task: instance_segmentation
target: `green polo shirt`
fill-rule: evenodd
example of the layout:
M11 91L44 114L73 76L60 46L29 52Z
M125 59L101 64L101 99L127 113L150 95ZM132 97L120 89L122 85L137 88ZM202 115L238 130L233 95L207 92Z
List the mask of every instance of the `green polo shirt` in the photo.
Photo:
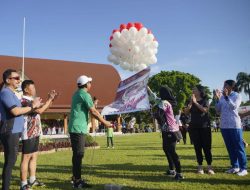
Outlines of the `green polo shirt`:
M69 133L80 133L87 134L88 132L88 125L89 109L94 106L92 99L89 93L82 89L78 89L74 94L72 98L71 110L69 122Z

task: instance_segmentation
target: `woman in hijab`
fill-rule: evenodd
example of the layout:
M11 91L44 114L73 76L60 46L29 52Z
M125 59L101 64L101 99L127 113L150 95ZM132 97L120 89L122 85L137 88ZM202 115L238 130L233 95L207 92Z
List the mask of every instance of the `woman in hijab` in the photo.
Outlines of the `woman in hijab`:
M179 127L176 123L176 122L173 111L173 106L176 106L176 102L175 98L172 93L172 90L167 86L162 86L161 88L160 86L159 94L160 98L159 98L153 93L149 87L148 88L149 93L150 95L155 101L157 103L158 109L162 109L164 111L166 124L164 126L160 126L162 134L162 138L163 142L162 143L163 149L168 161L169 167L166 173L166 174L170 176L175 176L173 177L177 180L185 179L184 178L181 172L181 166L178 154L176 152L176 148L177 138L175 134L175 132L179 131ZM162 123L160 122L158 121L158 123Z

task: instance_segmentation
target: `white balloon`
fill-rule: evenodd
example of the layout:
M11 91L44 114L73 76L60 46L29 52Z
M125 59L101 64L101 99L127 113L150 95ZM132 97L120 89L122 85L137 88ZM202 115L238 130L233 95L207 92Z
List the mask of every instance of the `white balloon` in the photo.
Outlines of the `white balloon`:
M110 48L110 52L113 54L115 54L117 52L117 48L113 46Z
M153 43L152 41L153 47L158 48L159 44L157 41L153 41Z
M140 70L142 70L148 67L147 66L146 64L141 64L140 66Z
M140 50L139 46L134 46L133 50L135 54L137 54L141 51Z
M120 38L121 34L121 33L117 31L117 33L116 31L113 35L113 39L115 39L115 40Z
M132 27L129 29L129 33L131 40L135 40L136 38L135 39L137 32L138 34L138 30L134 27Z
M153 51L149 48L147 48L147 50L146 48L144 52L145 56L150 57L154 55Z
M150 58L150 63L153 64L157 63L157 59L155 55Z
M128 38L123 37L125 36L121 34L120 39L119 40L123 43L121 44L126 44L128 40L126 39Z
M156 63L157 59L155 55L157 54L159 45L157 41L154 41L154 34L148 34L148 30L146 28L142 28L138 31L135 27L132 27L128 30L124 29L120 32L118 31L113 34L113 38L110 42L112 46L110 49L111 55L107 56L109 61L115 64L119 64L123 69L133 71L138 71L143 69L152 64Z
M152 34L147 34L146 38L145 36L145 41L149 43L149 42L153 41L154 37L154 35Z
M139 71L140 69L140 65L139 64L135 64L133 68L134 71Z
M115 63L116 61L116 56L115 56L111 54L108 56L108 61Z
M124 69L127 70L130 68L128 63L124 62L119 65Z
M121 35L125 36L128 35L128 30L126 29L124 29L121 31Z
M113 46L117 45L116 41L113 39L110 41L111 46L112 45Z
M154 52L152 53L157 54L158 53L158 49L156 48L151 50Z
M127 45L127 49L132 49L134 47L135 43L135 41L131 40L129 41L128 41Z
M111 45L114 47L122 47L123 44L122 43L119 39L115 38L117 39L113 38L111 41Z
M143 28L140 29L138 33L138 37L142 37L147 36L145 35L149 32L148 31L147 29L143 27Z

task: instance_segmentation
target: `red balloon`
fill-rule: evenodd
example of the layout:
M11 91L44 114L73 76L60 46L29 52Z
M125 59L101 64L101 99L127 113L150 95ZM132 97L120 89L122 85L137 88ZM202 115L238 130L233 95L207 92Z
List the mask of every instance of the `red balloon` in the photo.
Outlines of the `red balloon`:
M127 26L128 31L131 27L134 27L134 24L132 23L128 23Z
M120 27L120 31L122 31L122 30L127 28L126 24L121 24Z
M138 23L136 23L133 25L137 28L138 32L143 26L142 23L137 22Z
M114 29L112 33L119 32L121 32L117 29Z
M112 44L109 44L110 49L112 46Z
M110 42L113 38L113 36L110 36Z

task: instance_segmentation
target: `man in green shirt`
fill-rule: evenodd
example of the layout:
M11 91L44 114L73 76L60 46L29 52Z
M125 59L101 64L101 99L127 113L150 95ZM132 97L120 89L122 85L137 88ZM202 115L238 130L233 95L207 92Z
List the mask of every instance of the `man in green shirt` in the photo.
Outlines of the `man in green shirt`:
M73 188L87 188L91 186L85 182L81 177L81 171L82 159L84 156L85 136L83 135L88 133L88 122L89 112L98 120L103 123L106 127L110 127L113 125L108 121L106 121L96 109L94 105L91 97L89 93L88 93L91 87L92 78L82 75L77 79L77 83L78 89L74 94L72 98L71 110L69 124L69 130L73 154L72 159L73 184Z

